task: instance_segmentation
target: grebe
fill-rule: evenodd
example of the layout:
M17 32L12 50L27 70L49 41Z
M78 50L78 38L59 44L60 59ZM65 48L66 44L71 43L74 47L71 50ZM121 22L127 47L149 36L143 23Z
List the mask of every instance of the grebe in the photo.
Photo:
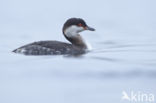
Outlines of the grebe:
M69 18L65 23L62 30L63 32L63 34L67 40L71 42L71 45L70 43L66 43L58 41L40 41L31 43L23 46L14 50L13 51L13 52L22 54L27 55L59 55L70 54L72 55L81 54L85 53L88 49L88 47L86 43L79 33L85 30L95 31L95 29L88 26L83 19L79 18Z

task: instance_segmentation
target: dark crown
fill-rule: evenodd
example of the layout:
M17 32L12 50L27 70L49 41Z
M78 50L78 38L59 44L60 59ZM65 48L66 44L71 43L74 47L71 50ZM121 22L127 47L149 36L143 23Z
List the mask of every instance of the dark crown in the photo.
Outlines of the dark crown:
M63 27L63 31L70 26L75 25L79 25L80 24L84 26L85 28L87 25L83 19L79 18L71 18L69 19L64 23Z

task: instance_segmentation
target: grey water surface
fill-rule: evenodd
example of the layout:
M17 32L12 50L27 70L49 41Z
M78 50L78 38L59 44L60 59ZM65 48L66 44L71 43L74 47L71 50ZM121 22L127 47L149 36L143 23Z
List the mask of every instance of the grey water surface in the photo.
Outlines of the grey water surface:
M128 93L132 91L156 95L156 9L156 0L91 0L68 0L64 1L58 0L25 0L27 1L19 0L1 0L0 3L0 49L0 103L121 103L128 103L131 101L125 100L121 100L123 90ZM31 42L43 40L57 40L67 42L62 34L62 25L69 17L79 17L84 19L88 24L97 30L93 32L86 31L80 34L92 45L93 49L88 53L79 57L57 56L27 56L11 53L12 50ZM145 100L140 103L147 103Z

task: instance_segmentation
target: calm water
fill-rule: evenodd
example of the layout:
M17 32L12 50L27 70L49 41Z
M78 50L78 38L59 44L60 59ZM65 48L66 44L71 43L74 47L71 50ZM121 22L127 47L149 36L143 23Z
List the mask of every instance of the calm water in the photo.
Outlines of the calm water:
M1 1L0 6L1 19L0 30L0 73L0 103L116 103L128 103L128 101L121 101L122 93L124 91L129 92L133 91L137 92L140 91L144 93L151 93L156 95L156 40L156 29L155 31L156 24L155 1L138 0L126 1L122 0L116 1L109 1L97 0L92 2L87 0L85 1L80 0L74 2L69 0L67 1L48 1L50 0L42 1L31 0L25 1L15 0L13 1L7 0L5 1ZM64 22L68 17L80 17L85 19L89 26L93 26L97 30L94 32L87 31L80 34L92 45L93 49L92 51L84 55L77 57L55 56L26 56L12 53L11 51L16 48L23 45L34 41L45 40L58 40L67 42L62 35L61 29ZM61 7L58 10L58 5Z

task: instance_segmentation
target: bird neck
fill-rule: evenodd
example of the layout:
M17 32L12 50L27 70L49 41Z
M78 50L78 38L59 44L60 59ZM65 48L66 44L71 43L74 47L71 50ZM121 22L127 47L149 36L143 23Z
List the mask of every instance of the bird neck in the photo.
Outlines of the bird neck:
M66 39L72 43L74 45L78 47L83 49L87 49L87 45L82 37L78 34L76 36L72 37L67 37L65 34Z

